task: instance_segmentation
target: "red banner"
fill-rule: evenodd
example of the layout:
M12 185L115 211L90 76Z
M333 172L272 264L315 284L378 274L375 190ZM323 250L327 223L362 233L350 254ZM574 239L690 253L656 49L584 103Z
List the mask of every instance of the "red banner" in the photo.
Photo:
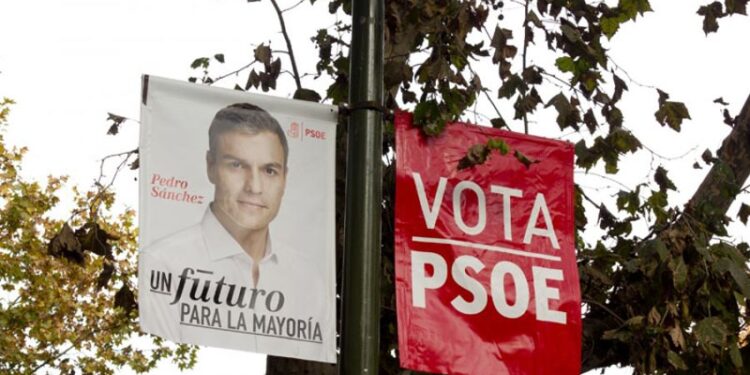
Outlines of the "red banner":
M450 124L440 137L426 137L412 126L412 114L398 113L395 119L397 154L396 229L396 260L399 350L401 366L415 370L454 374L578 374L580 369L581 327L580 295L574 243L573 146L568 143L460 123ZM505 156L494 150L484 164L459 171L458 163L472 146L486 143L492 139L503 140L511 150ZM533 162L527 167L514 156L516 150Z

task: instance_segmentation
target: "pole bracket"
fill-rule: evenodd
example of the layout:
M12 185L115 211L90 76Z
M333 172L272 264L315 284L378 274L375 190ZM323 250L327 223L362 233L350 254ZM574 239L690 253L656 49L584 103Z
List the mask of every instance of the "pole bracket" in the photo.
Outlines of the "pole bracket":
M354 111L359 110L370 110L382 113L384 119L392 122L394 117L394 112L382 105L376 101L362 101L364 102L350 103L340 104L338 108L339 110L339 114L347 117L351 115Z

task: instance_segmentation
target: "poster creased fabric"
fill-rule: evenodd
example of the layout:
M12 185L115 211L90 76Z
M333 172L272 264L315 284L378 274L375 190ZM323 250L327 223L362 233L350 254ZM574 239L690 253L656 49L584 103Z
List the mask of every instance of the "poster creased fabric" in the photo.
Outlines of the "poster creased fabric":
M448 124L440 137L426 137L412 123L412 114L400 112L395 117L397 162L395 246L396 288L400 361L403 367L421 371L454 374L578 374L580 369L581 307L574 238L573 146L568 143L460 123ZM459 162L473 146L486 145L491 141L497 146L502 140L508 149L507 155L493 150L484 163L463 169L458 168ZM531 164L526 166L515 153L526 157Z
M141 116L139 190L139 301L140 324L144 331L176 342L234 349L323 362L335 362L335 214L334 207L336 107L198 85L145 75Z

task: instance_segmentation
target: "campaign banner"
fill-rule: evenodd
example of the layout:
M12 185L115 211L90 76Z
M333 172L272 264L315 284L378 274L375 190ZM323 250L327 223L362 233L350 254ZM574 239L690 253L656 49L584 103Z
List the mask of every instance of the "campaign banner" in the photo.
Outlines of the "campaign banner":
M449 124L439 137L427 137L412 125L412 114L401 112L395 116L397 164L395 250L399 354L402 367L427 372L456 374L579 374L581 354L581 308L574 239L573 145L567 143L462 123ZM505 156L494 150L485 163L462 169L457 166L472 146L485 144L502 139L510 150ZM515 156L516 151L530 160L528 167Z
M144 75L139 153L139 309L141 330L176 342L241 350L332 363L336 362L335 339L335 150L337 107L199 85Z

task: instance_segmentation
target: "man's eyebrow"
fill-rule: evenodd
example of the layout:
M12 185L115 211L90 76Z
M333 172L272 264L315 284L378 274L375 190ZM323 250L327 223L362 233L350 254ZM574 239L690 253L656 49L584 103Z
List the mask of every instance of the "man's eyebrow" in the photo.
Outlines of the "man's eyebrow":
M280 169L283 169L283 164L276 162L272 162L262 165L265 167L272 167Z
M221 154L220 157L222 159L235 159L240 160L240 158L231 154Z
M244 159L240 158L242 157L235 156L231 154L223 154L219 157L223 160L237 161L244 165L248 165L247 164ZM269 163L263 164L263 167L272 167L280 169L284 169L284 167L283 163L277 162L271 162Z

